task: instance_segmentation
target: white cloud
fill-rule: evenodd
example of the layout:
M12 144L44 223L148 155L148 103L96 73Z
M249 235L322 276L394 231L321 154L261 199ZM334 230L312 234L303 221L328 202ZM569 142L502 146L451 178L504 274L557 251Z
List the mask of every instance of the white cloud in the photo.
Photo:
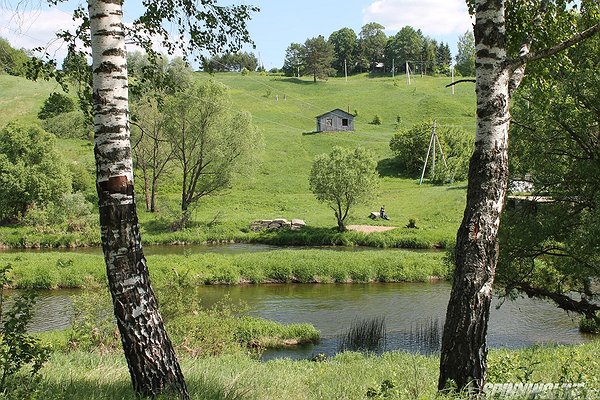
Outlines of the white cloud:
M394 32L399 30L408 24L416 29L421 29L425 35L438 35L461 34L472 28L472 23L464 0L373 0L371 5L363 10L363 23L377 22L386 27L386 31Z
M42 9L12 10L2 9L0 16L0 35L9 41L13 47L18 48L31 49L39 47L45 48L49 55L53 58L61 59L66 55L67 49L63 42L56 39L56 31L71 29L74 25L71 15L67 13L54 8L49 9Z

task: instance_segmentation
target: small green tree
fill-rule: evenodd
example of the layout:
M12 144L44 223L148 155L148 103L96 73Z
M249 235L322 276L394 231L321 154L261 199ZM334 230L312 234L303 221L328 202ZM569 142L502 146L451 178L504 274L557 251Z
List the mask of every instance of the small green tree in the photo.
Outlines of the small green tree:
M334 74L335 70L331 67L334 57L334 48L330 43L326 42L323 36L319 36L315 38L307 39L303 47L302 57L306 72L313 75L313 80L316 84L317 79L327 79L328 76Z
M218 192L230 186L234 175L240 171L247 170L248 166L257 161L257 154L262 146L262 136L252 123L251 115L246 112L232 110L230 99L225 86L217 82L209 81L196 85L170 99L167 103L165 109L166 116L164 126L165 136L172 146L173 158L182 168L182 183L181 204L182 218L180 228L189 216L189 208L201 198Z
M369 151L359 147L353 150L335 146L331 153L317 156L313 163L309 179L311 190L319 201L325 203L333 210L336 217L339 231L346 231L345 220L352 206L368 200L378 186L378 175L376 171L376 161Z
M68 169L54 147L55 139L53 135L46 132L37 125L26 125L12 122L0 131L0 221L10 220L26 214L28 207L35 203L40 207L51 201L59 199L62 193L71 193L71 181Z
M473 32L469 30L459 37L458 44L458 51L456 57L456 70L463 76L475 76L475 40Z
M45 101L42 108L38 114L38 118L43 120L54 117L58 115L63 113L67 113L75 110L75 103L73 99L66 95L57 92L53 92Z

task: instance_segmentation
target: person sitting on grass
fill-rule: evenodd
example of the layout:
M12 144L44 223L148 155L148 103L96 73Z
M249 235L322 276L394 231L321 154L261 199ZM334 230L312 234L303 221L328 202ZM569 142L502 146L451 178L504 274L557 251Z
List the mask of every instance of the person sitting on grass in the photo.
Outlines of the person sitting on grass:
M384 219L389 220L389 218L385 212L384 206L382 206L380 210L380 218Z

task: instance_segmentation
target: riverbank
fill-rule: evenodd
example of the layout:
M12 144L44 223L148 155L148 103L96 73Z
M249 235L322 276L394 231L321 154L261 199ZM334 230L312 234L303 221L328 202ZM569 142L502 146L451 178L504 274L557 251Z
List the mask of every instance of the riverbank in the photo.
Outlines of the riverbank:
M290 249L237 254L218 254L212 253L181 255L148 255L148 264L153 283L160 286L169 283L176 277L185 286L212 284L304 283L424 282L434 279L446 279L450 272L444 261L444 252L417 252L394 249L387 250L346 252L323 249ZM15 253L0 253L0 265L12 264L10 275L12 288L34 288L41 289L82 288L106 285L106 277L104 261L101 255L66 252L19 252Z
M357 353L344 353L323 362L280 360L261 362L244 355L237 355L203 358L181 357L182 367L192 399L326 399L365 399L369 390L376 394L382 392L382 383L387 380L395 386L388 391L390 398L411 399L435 399L439 364L439 357L416 355L400 352L391 352L378 357L368 356ZM534 347L522 350L491 350L489 356L489 383L544 383L583 384L588 393L599 389L600 365L600 341L589 344L576 346ZM110 354L102 356L96 353L75 352L55 353L41 371L42 379L34 393L41 399L54 400L85 399L89 400L122 399L135 399L125 363L121 354Z
M454 240L455 230L443 230L427 228L417 229L402 227L398 228L374 225L373 228L389 230L377 232L348 231L340 233L334 228L306 227L297 231L288 230L278 231L252 232L245 228L230 226L209 227L201 226L171 233L167 227L155 224L148 229L142 228L142 240L144 246L161 245L188 245L234 243L256 243L283 246L363 246L367 247L419 249L445 248ZM40 231L32 227L22 226L0 227L0 249L57 249L101 246L99 228L80 232L67 232L63 230L55 230Z

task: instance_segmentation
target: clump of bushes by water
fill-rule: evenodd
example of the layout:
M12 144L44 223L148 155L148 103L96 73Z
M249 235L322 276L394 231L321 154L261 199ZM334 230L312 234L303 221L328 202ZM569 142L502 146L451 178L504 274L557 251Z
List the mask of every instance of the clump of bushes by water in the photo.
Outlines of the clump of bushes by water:
M342 352L347 351L357 351L377 353L385 350L386 338L386 330L385 317L381 316L368 319L360 320L355 320L347 331L339 337L338 351Z
M596 313L596 319L588 318L581 318L579 324L579 328L580 332L594 334L600 334L600 313Z

